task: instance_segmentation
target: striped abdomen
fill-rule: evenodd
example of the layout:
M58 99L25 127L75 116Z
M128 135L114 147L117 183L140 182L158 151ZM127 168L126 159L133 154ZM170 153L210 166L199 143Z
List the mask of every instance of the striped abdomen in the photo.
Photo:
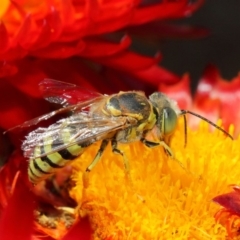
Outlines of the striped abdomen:
M51 152L53 152L44 156L30 159L28 170L28 174L29 178L30 181L35 184L39 182L41 180L46 178L50 175L57 171L60 168L64 167L77 157L84 151L86 146L90 144L84 144L83 143L84 147L76 144L58 151L53 151L53 146L60 145L64 145L63 140L57 140L53 140L52 137L47 137L49 138L44 139L40 145L39 143L40 146L35 147L34 152L34 156L39 156L46 153ZM46 142L49 144L44 144L44 142ZM64 140L65 142L67 139Z

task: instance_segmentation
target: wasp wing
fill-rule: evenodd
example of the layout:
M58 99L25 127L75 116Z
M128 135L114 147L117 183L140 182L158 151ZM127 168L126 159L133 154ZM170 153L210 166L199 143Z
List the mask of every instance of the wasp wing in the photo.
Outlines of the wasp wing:
M50 102L63 105L63 106L67 106L76 104L80 102L88 100L102 96L102 94L82 88L74 84L64 82L55 80L53 79L45 79L39 83L39 89L45 99Z
M85 108L95 103L96 102L100 101L107 96L101 95L103 96L95 97L97 98L87 100L74 105L67 106L51 112L37 117L32 119L28 121L26 121L22 124L16 126L7 130L5 133L9 131L11 131L17 128L22 128L29 127L35 125L44 120L47 120L58 114L60 114L68 112L76 112L80 111Z
M86 108L95 102L97 102L106 97L106 95L103 95L97 92L87 90L80 87L74 84L68 83L63 82L51 79L45 79L39 83L39 88L44 98L50 102L60 104L64 106L64 107L46 114L40 116L25 122L12 128L8 129L5 133L13 130L17 128L23 128L38 124L41 121L49 119L58 114L69 112L77 112L84 108Z
M129 126L126 122L126 117L111 118L95 117L90 117L88 114L80 113L67 118L61 120L56 123L51 125L47 128L39 128L32 132L27 135L26 139L22 145L22 149L24 152L24 156L28 158L35 158L42 157L69 147L77 144L81 145L82 144L90 144L99 140L106 138L110 133L114 133L116 130L123 129ZM43 147L49 150L36 156L34 152L36 147Z

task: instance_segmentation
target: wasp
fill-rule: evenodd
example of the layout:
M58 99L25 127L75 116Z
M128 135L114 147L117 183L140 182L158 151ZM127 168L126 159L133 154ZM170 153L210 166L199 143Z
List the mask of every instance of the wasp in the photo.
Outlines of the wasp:
M148 147L154 147L161 145L165 150L168 155L173 156L172 151L168 144L169 140L177 125L178 117L183 114L185 121L185 134L186 132L186 119L185 115L188 113L201 118L209 123L232 138L227 132L207 119L199 115L189 111L179 109L176 102L160 92L156 92L152 94L147 98L143 92L139 91L120 92L112 95L102 95L98 93L89 92L85 92L79 87L75 85L51 79L44 79L39 85L41 91L45 99L53 103L62 104L63 107L49 113L26 122L17 127L28 127L36 124L43 120L46 120L58 114L66 112L72 112L71 116L62 119L46 128L40 127L28 134L22 145L22 149L25 157L30 159L29 163L28 172L29 180L34 184L50 176L68 164L82 154L86 148L97 141L101 141L101 145L94 159L86 169L86 172L90 172L100 159L107 145L111 142L112 151L123 156L124 166L128 172L128 161L121 150L118 147L118 143L128 143L136 141L140 141ZM148 141L146 135L154 130L158 141Z

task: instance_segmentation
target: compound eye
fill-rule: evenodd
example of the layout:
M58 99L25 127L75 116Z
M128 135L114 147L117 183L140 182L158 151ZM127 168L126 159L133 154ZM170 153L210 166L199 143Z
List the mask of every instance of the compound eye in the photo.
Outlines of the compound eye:
M177 125L177 115L173 109L169 107L166 107L162 109L161 124L161 129L163 134L171 134L175 129Z

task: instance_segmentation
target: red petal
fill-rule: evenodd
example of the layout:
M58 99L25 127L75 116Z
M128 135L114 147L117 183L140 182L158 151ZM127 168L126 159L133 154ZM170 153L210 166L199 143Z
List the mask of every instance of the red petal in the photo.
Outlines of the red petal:
M147 6L141 8L137 8L134 14L133 18L131 22L132 24L137 25L145 23L153 20L171 18L169 17L175 16L180 12L182 12L187 5L188 4L188 0L184 0L180 1L173 1L175 2L167 1L163 1L163 3Z
M47 104L45 104L43 100L33 99L29 97L28 97L13 87L6 81L1 81L0 84L1 93L0 98L0 110L2 114L2 116L0 119L0 126L4 129L8 129L24 122L25 121L42 114L44 112L49 111L49 108Z
M6 240L19 239L30 240L33 230L33 216L34 202L33 197L31 193L28 188L24 185L20 178L15 188L15 190L9 202L7 207L4 211L2 215L1 214L0 225L1 239Z
M52 43L45 47L44 48L33 51L30 51L30 54L36 56L36 57L47 58L51 58L55 59L66 58L73 57L71 56L77 55L82 52L85 47L85 43L81 40L77 41L79 42L61 43Z
M236 78L229 82L219 80L218 84L217 84L215 92L221 103L220 108L220 116L223 120L223 125L227 128L228 128L230 124L234 124L235 128L235 132L237 135L240 131L240 123L239 125L240 117L240 104L239 106L240 98L240 75L236 77Z
M20 167L20 162L24 159L18 154L15 153L11 155L10 156L8 160L1 169L0 180L0 205L2 209L1 210L5 208L8 204L9 200L11 197L11 186L14 180L16 173L19 171Z
M213 199L214 202L216 202L227 209L230 210L239 216L240 216L240 196L239 192L231 192L229 193L223 194L218 196L214 198Z
M201 80L198 86L197 91L194 102L195 102L195 108L199 109L203 112L207 112L211 121L215 121L219 118L221 118L226 129L227 129L232 122L235 126L235 132L236 134L240 132L240 127L239 123L240 119L240 105L238 104L240 100L240 75L233 80L229 82L225 81L221 79L220 74L217 68L211 65L207 67Z
M141 70L133 72L132 74L137 77L141 80L147 83L153 84L154 86L159 87L157 86L161 83L175 83L179 81L179 77L171 72L157 65L153 65L146 69Z
M60 1L59 3L61 4L59 8L59 10L61 14L62 20L62 22L65 26L67 30L69 27L73 27L74 25L76 15L75 14L75 9L73 5L73 1L71 0L66 0L64 1Z
M169 39L170 38L182 38L180 39L198 38L207 37L210 33L209 29L204 28L187 25L183 25L167 23L157 22L152 22L144 25L127 28L127 30L130 34L134 34L148 39L151 38L155 38L154 39L158 38L160 39L165 38Z
M202 78L201 78L196 91L196 98L198 98L209 97L212 91L217 83L219 78L220 78L220 74L218 70L215 66L212 65L208 65L204 71L203 76Z
M88 18L88 23L86 29L87 35L106 33L115 31L129 24L132 18L133 12L138 2L134 1L136 0L116 1L100 2L95 0L87 1L86 8L86 14Z
M219 112L220 106L220 101L216 99L217 100L213 100L199 97L199 98L194 101L194 105L192 107L192 111L197 113L202 116L206 118L214 123L220 118L220 110ZM193 128L197 128L198 127L201 120L201 118L198 118L194 116L190 117L190 124Z
M39 62L39 66L45 74L46 73L47 77L62 81L67 82L73 83L81 87L89 90L96 91L104 92L104 89L110 87L103 84L104 79L99 73L99 67L97 64L93 65L83 63L80 58L71 58L64 60L43 60Z
M14 46L18 44L22 47L25 48L29 48L30 43L31 43L36 40L37 36L40 31L39 27L37 33L35 30L33 33L32 29L34 24L32 19L31 15L29 15L25 17L14 39L13 40L12 45Z
M32 50L32 48L36 49L44 47L51 43L53 39L56 39L59 35L61 31L62 30L57 27L56 28L56 24L59 20L59 25L61 25L60 19L57 13L58 12L52 12L51 17L47 17L46 19L43 19L42 24L39 24L38 28L42 30L38 36L37 40L36 40L31 48ZM57 19L54 19L55 18Z
M62 240L88 240L92 239L91 236L91 232L92 232L90 224L88 218L84 218L72 227L69 231L64 237Z
M124 52L114 55L114 57L95 58L94 61L98 62L104 65L125 71L129 71L131 72L133 71L146 69L154 65L160 60L161 56L160 54L157 54L154 58L140 55L133 52L128 51L124 51Z
M196 93L194 97L194 105L192 109L193 111L198 113L209 119L210 121L215 122L219 119L220 115L220 103L219 99L215 98L212 98L211 96L218 81L219 77L219 72L215 66L211 65L208 65L204 71L203 76L200 81L198 85ZM194 128L198 126L201 119L195 118L191 118L191 124Z
M125 35L121 40L120 43L116 43L110 42L95 38L93 39L86 39L86 46L83 50L79 55L79 56L92 57L105 57L110 56L114 54L116 54L128 48L131 43L131 40L129 36Z
M7 82L1 81L1 87L0 85L1 90L0 101L0 110L2 114L2 118L0 120L0 126L5 129L7 129L14 126L15 125L19 124L27 118L28 114L26 110L24 110L24 105L26 106L27 102L25 96L9 85Z
M12 48L11 48L6 52L2 54L0 54L0 61L12 61L18 59L20 59L26 56L28 52L28 51L22 48L21 46L17 45L16 47Z
M17 67L6 62L0 62L0 78L7 77L5 76L10 76L16 74L18 70L17 71Z
M9 81L12 85L25 94L32 97L37 98L42 98L42 96L39 91L38 87L38 83L48 76L46 75L41 67L40 61L27 58L26 58L21 61L19 61L17 66L18 70L18 73L10 77L8 77L7 81Z
M1 21L0 23L0 47L1 45L0 49L0 53L3 53L8 49L9 45L9 38L7 30L5 26Z

